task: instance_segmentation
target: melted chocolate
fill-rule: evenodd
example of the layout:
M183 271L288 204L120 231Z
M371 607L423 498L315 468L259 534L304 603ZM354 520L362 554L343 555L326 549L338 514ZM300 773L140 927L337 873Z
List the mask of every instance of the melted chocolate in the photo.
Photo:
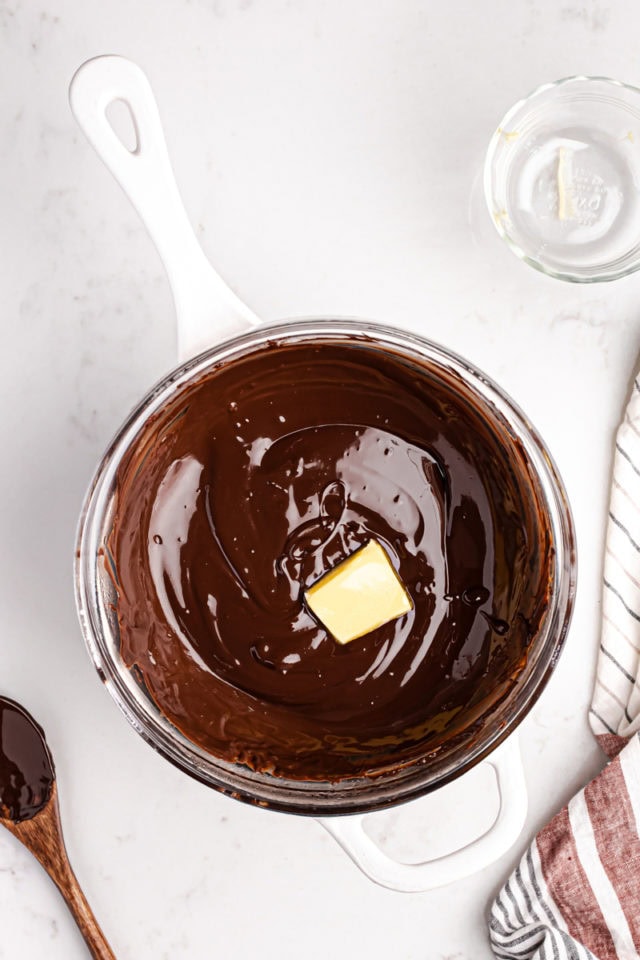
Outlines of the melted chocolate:
M42 729L20 705L0 696L0 817L17 823L32 818L45 807L50 797L55 776L53 764Z
M184 388L148 422L119 468L114 520L107 552L116 585L121 656L165 716L190 739L217 757L279 776L330 781L420 761L449 738L472 735L516 684L548 599L550 534L525 455L496 414L490 414L455 374L420 364L363 340L316 344L270 345L220 366ZM384 545L414 604L410 613L344 646L337 644L304 605L304 589L372 538Z

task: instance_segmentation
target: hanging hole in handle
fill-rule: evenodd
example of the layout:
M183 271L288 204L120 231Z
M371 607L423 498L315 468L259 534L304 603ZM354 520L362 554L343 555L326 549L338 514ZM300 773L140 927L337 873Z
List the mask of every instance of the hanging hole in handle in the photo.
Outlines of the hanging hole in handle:
M108 104L105 111L108 122L121 143L131 154L136 155L140 153L140 139L139 130L129 105L124 99L115 99Z
M466 846L491 828L499 812L500 798L495 770L489 763L482 763L466 773L462 777L424 797L385 811L369 814L364 818L363 828L369 837L389 856L400 863L415 864L434 860Z

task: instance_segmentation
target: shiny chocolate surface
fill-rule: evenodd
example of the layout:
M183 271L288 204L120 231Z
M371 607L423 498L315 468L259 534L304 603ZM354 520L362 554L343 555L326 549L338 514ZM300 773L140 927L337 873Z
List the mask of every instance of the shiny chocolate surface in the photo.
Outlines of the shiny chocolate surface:
M0 696L0 817L15 822L31 819L45 807L50 797L55 777L52 759L48 749L43 731L23 707L9 699Z
M218 367L182 389L149 421L119 466L113 523L105 556L115 582L122 658L163 714L193 742L219 758L292 779L333 781L422 761L452 738L474 737L517 683L550 595L550 531L525 454L501 420L455 375L354 337L351 341L264 346ZM413 601L411 612L344 646L337 644L305 607L303 592L321 576L372 538L383 544Z

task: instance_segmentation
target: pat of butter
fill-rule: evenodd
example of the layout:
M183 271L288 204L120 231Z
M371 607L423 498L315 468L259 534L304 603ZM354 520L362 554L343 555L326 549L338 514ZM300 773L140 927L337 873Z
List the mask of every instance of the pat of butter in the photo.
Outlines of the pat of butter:
M385 550L377 541L370 541L366 546L360 549L334 568L306 591L305 597L308 607L339 643L345 644L409 612L412 608L412 603Z
M557 175L558 203L558 220L565 220L573 218L574 214L572 195L572 151L563 146L559 148Z

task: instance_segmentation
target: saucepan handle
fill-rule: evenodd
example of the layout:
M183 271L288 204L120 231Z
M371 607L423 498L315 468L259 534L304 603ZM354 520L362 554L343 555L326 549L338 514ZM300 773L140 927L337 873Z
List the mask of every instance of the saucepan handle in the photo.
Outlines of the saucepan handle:
M71 82L69 94L71 109L80 127L136 208L158 250L167 272L174 296L178 318L179 356L184 359L211 345L215 341L239 332L258 323L258 319L229 288L208 262L192 230L175 181L167 151L156 101L146 75L136 64L120 56L101 56L84 63L76 72ZM107 110L114 101L123 101L128 108L135 132L136 146L130 150L117 135L107 115Z
M485 762L494 767L500 800L499 809L495 820L487 832L460 849L433 860L416 864L406 864L395 860L386 853L369 837L364 828L366 815L344 816L319 820L365 875L382 886L401 892L422 892L451 883L481 870L496 860L513 845L522 831L527 811L527 793L517 734L512 734Z

